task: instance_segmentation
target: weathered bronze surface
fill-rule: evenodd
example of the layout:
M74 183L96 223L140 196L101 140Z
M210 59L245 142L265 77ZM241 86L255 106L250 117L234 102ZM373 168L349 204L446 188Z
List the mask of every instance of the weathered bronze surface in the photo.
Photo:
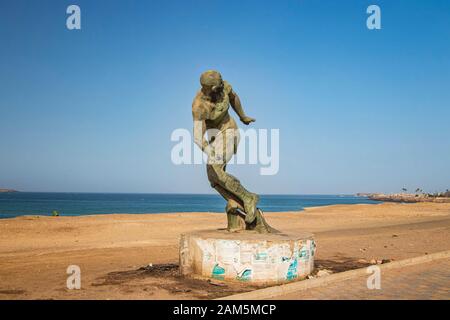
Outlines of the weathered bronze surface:
M200 78L201 88L194 99L192 106L192 111L194 123L194 142L208 155L207 175L212 187L227 201L226 209L229 231L254 230L261 233L277 232L268 225L263 216L261 211L257 206L260 196L245 189L237 178L226 172L226 165L237 151L239 140L239 131L235 121L228 112L230 104L243 124L248 125L256 120L247 116L244 111L239 98L229 83L223 80L219 72L210 70L203 73ZM207 132L208 139L204 138Z

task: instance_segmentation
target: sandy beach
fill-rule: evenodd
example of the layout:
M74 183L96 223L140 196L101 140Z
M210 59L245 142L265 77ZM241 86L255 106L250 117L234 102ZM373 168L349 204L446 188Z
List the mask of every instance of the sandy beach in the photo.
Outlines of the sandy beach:
M165 214L96 215L73 217L42 217L31 216L0 220L0 299L209 299L254 289L242 284L224 284L202 280L186 279L178 277L178 241L181 233L196 230L226 228L226 216L219 213L173 213ZM338 205L310 208L300 212L266 213L267 221L276 228L286 232L309 231L315 234L317 245L316 267L329 269L338 272L368 265L372 259L398 260L450 249L450 203L382 203L378 204ZM78 265L81 269L81 290L67 290L66 285L66 270L69 265ZM154 265L151 270L139 269L150 264Z

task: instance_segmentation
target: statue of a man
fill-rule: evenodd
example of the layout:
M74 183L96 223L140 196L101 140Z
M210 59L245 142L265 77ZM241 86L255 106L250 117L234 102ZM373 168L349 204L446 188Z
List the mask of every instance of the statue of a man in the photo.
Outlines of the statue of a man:
M229 83L223 80L219 72L210 70L203 73L200 78L201 89L197 94L193 102L192 109L194 124L194 142L208 155L207 173L209 181L214 189L226 199L227 203L226 212L228 216L228 230L232 231L245 230L255 230L259 232L272 232L277 231L266 224L261 211L257 206L260 196L245 189L237 178L226 172L226 165L236 152L239 141L239 132L235 121L228 112L230 104L242 122L247 125L255 121L255 119L247 116L243 109L239 98ZM206 131L208 135L208 141L205 137Z

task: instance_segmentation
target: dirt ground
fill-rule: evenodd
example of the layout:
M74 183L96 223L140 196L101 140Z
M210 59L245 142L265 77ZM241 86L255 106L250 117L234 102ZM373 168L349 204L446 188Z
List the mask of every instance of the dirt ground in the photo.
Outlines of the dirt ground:
M197 230L225 228L226 221L224 214L211 213L174 213L162 214L99 215L74 217L39 217L31 216L0 220L0 299L210 299L257 288L245 283L231 283L183 278L178 275L178 241L181 233ZM397 260L450 249L450 203L417 203L411 204L383 203L377 204L340 205L310 208L302 212L265 213L267 220L274 227L285 232L308 231L314 233L317 245L316 270L325 268L337 272L365 266L373 259ZM81 290L69 290L65 284L69 275L65 272L69 265L78 265L81 269Z

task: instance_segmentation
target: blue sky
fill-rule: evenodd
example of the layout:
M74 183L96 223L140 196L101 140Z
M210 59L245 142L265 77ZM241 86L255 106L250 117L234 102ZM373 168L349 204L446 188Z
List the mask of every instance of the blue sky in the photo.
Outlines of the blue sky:
M419 187L431 192L450 188L450 1L444 1L189 1L92 1L76 0L35 1L12 0L0 2L0 186L29 191L150 192L212 193L203 165L175 166L171 161L171 132L177 128L191 128L191 102L199 87L198 76L207 69L218 69L240 96L247 114L256 118L255 128L280 128L280 170L276 176L260 176L258 165L233 166L229 169L250 189L260 193L320 193L395 192L404 187L411 189ZM66 9L71 3L81 6L82 30L69 31L66 27ZM371 4L380 5L382 17L382 30L366 29L366 8Z

